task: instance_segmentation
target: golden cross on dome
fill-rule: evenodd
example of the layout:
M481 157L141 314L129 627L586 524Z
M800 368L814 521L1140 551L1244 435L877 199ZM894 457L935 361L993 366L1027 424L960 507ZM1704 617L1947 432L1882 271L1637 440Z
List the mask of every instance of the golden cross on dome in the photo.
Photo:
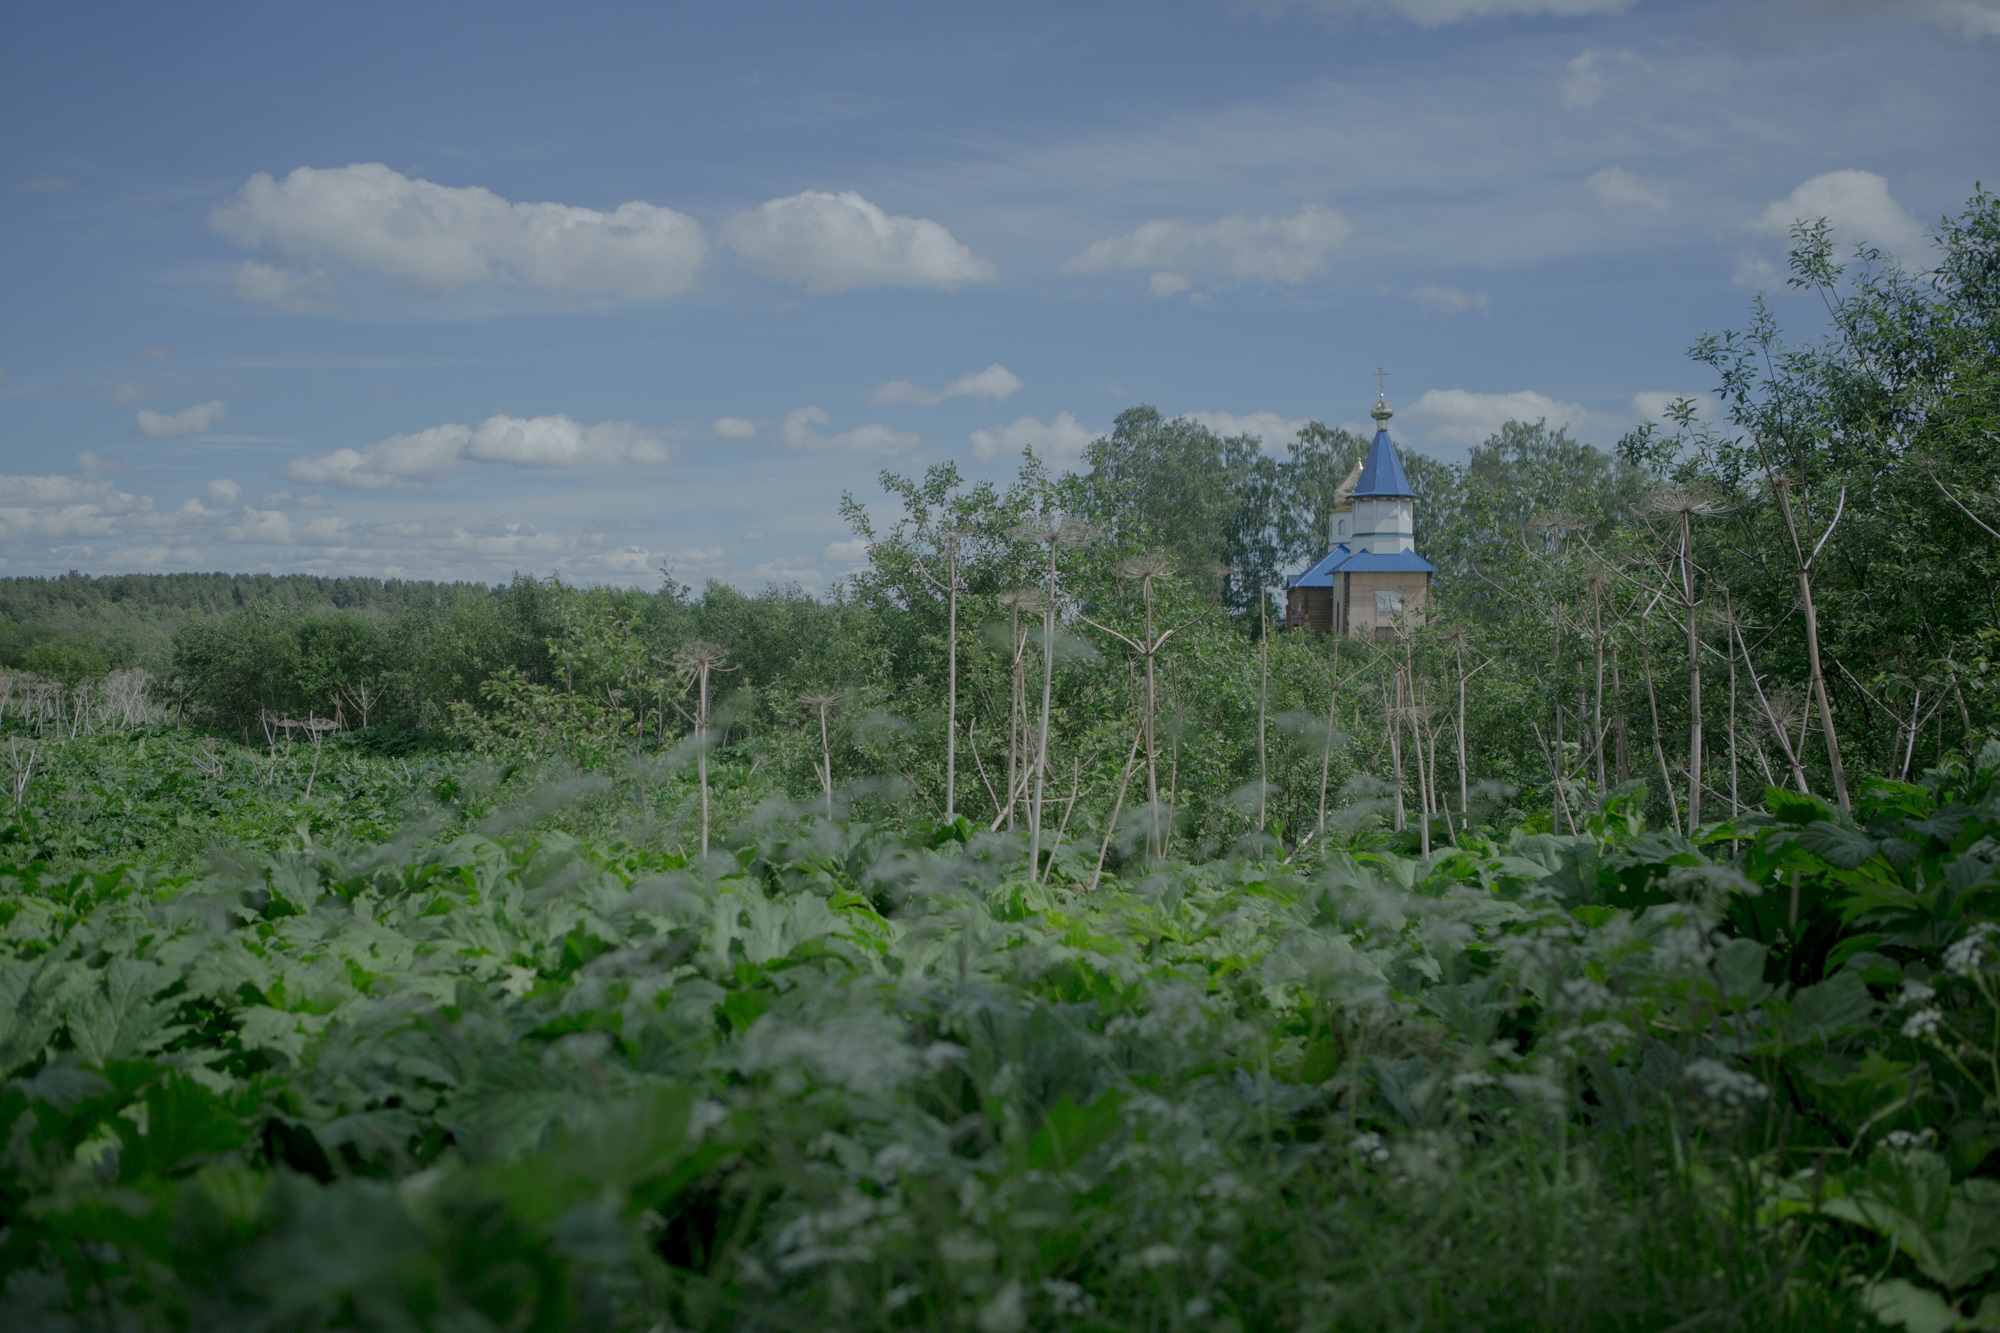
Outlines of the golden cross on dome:
M1388 372L1384 369L1378 367L1376 374L1378 381L1378 397L1385 397L1384 381Z

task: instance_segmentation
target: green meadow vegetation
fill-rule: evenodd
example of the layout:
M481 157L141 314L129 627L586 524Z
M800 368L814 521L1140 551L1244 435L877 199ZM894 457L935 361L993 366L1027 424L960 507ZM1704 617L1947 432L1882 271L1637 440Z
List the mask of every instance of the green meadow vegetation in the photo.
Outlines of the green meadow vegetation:
M1009 485L970 484L951 465L885 480L894 513L845 504L866 562L832 592L582 588L526 575L501 588L293 576L164 575L0 581L0 1320L9 1329L585 1329L2000 1329L2000 202L1982 192L1937 229L1932 267L1910 274L1876 253L1837 263L1822 227L1795 235L1794 285L1824 299L1826 333L1789 344L1769 306L1692 349L1717 389L1603 454L1539 423L1512 423L1459 466L1405 454L1441 614L1369 642L1278 632L1271 590L1317 554L1364 441L1314 424L1280 455L1138 407L1069 476L1029 460Z

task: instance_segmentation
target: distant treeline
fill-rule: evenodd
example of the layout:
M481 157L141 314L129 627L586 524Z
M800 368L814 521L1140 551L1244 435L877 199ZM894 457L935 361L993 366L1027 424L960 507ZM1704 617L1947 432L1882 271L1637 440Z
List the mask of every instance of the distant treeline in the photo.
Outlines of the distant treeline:
M469 596L494 598L500 590L484 584L290 574L175 573L92 576L73 571L60 577L0 577L0 668L36 669L29 655L41 644L40 661L64 656L100 659L109 670L138 665L161 675L169 663L171 635L185 622L224 615L254 604L312 613L343 611L377 617L413 608L441 609Z

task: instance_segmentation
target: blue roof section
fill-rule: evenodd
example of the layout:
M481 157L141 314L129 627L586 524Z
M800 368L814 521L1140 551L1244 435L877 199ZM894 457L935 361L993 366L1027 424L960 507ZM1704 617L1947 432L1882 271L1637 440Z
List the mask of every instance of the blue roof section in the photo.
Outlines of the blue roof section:
M1367 454L1353 496L1357 498L1378 497L1399 497L1414 498L1402 469L1395 449L1385 427L1378 430Z
M1340 544L1304 574L1288 577L1286 587L1332 587L1333 575L1363 572L1411 572L1436 573L1436 567L1414 552L1403 552L1385 555L1362 551L1352 551L1348 545Z
M1338 567L1338 572L1345 574L1363 572L1416 572L1435 573L1437 568L1412 550L1388 555L1365 552L1358 552Z
M1332 573L1351 557L1350 548L1344 543L1335 546L1332 551L1302 575L1287 577L1287 587L1332 587Z

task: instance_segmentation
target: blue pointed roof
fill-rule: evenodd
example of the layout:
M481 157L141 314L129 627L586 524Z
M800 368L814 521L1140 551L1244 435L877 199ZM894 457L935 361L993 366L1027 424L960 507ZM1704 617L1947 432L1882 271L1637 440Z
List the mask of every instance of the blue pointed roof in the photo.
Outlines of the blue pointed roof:
M1355 498L1392 497L1414 498L1385 425L1378 429L1364 461L1358 482L1352 494Z

